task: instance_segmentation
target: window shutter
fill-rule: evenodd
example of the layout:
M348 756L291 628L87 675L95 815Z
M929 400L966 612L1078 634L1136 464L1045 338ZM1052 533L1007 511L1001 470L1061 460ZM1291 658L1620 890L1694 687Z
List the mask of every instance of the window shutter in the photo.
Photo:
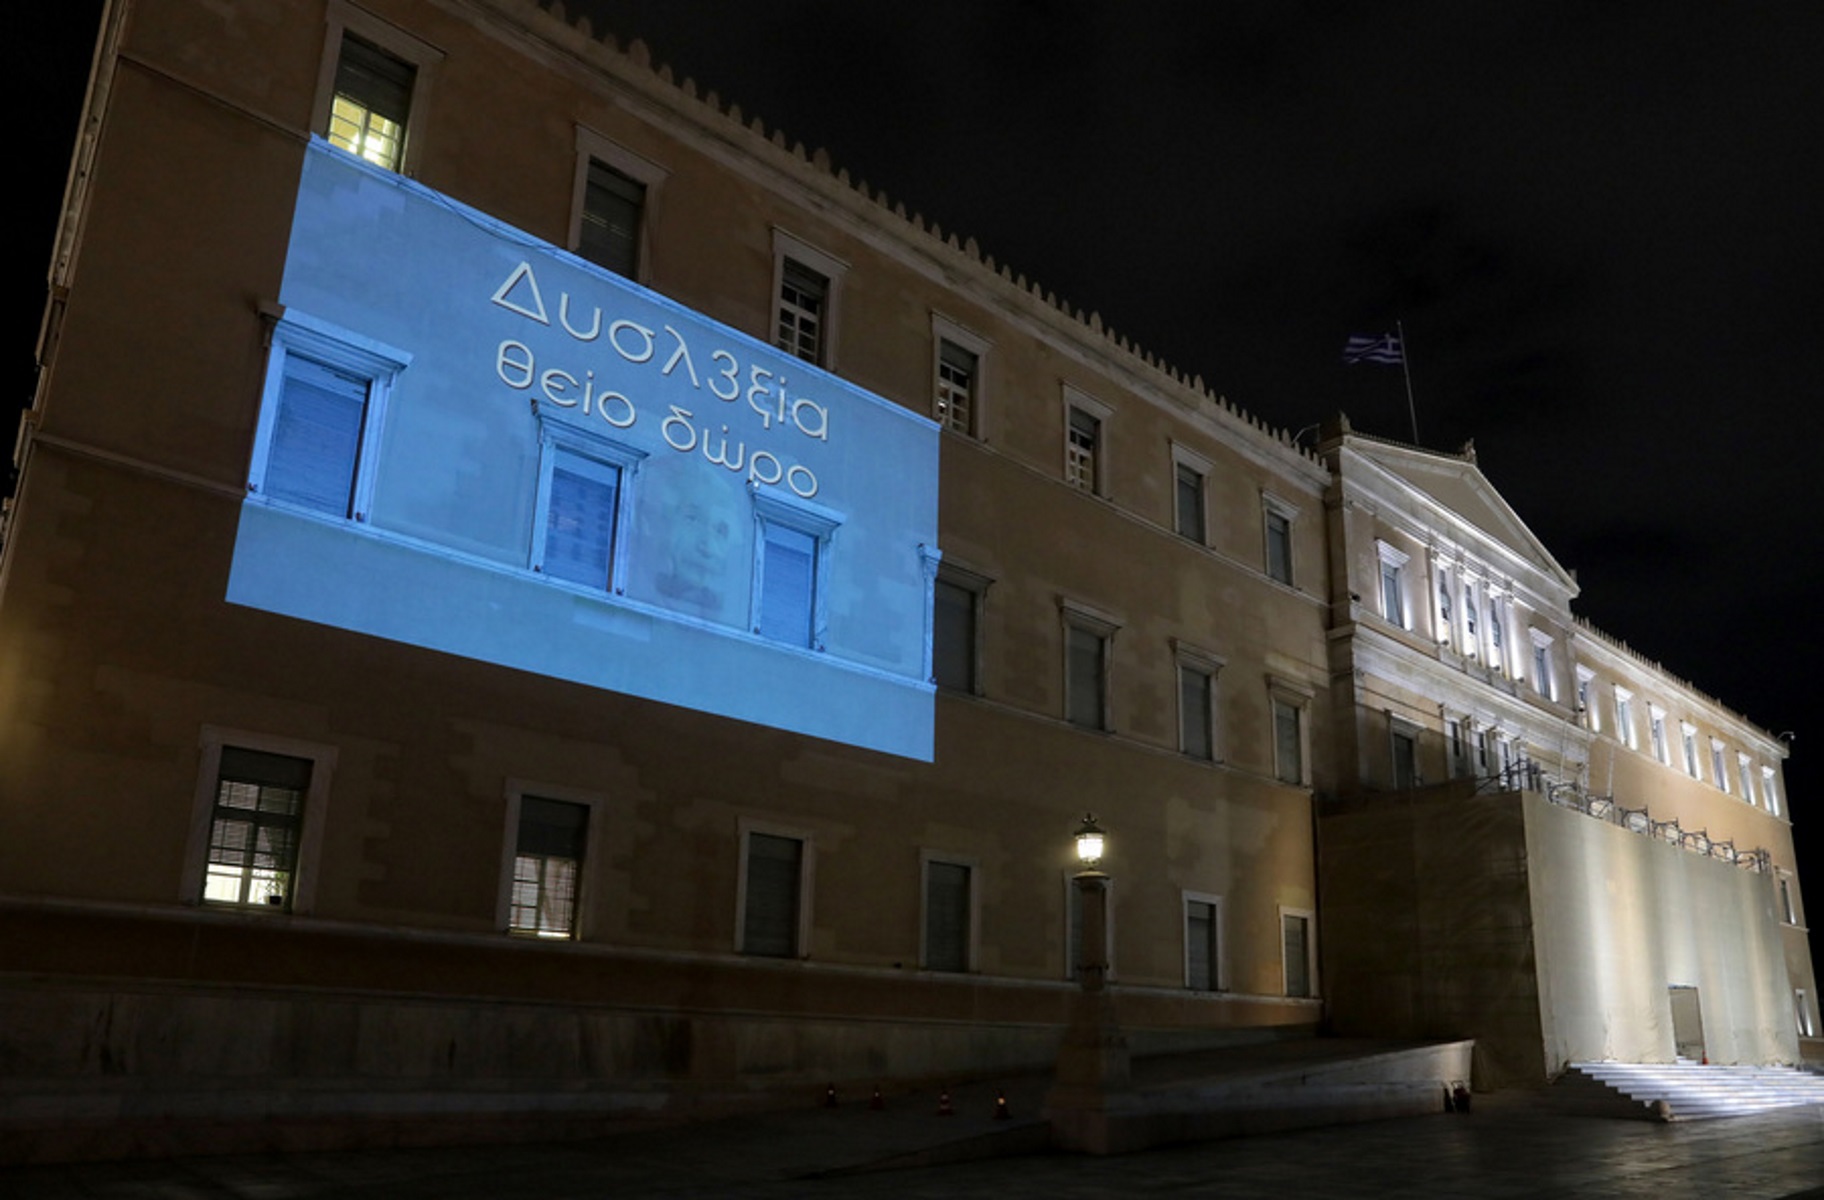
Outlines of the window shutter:
M586 805L527 796L521 800L517 850L519 854L569 859L578 862L583 859L586 840L588 809Z
M762 571L762 592L758 626L762 636L799 646L811 646L815 585L817 538L799 530L769 522L765 526Z
M1310 995L1310 983L1308 970L1307 919L1301 916L1287 916L1283 917L1284 947L1287 996L1305 997Z
M795 838L753 833L749 835L743 939L743 950L749 954L782 957L796 957L797 943L802 842Z
M286 358L278 416L274 428L264 486L268 495L339 516L349 515L369 386L367 380L294 355Z
M354 35L345 35L339 60L335 90L338 95L346 96L374 114L402 126L407 122L416 68Z
M939 578L934 585L933 663L935 680L940 686L965 692L974 691L975 596L969 590Z
M546 575L593 587L606 588L610 582L619 481L618 468L561 453L554 464L547 506L543 570Z
M1215 967L1215 905L1201 901L1188 901L1186 907L1187 981L1191 989L1214 990L1217 982Z
M588 260L628 277L635 276L638 260L638 233L646 192L645 185L592 158L589 165L580 235L579 254Z
M970 868L965 865L933 861L926 864L926 966L930 970L962 972L968 969L969 890Z

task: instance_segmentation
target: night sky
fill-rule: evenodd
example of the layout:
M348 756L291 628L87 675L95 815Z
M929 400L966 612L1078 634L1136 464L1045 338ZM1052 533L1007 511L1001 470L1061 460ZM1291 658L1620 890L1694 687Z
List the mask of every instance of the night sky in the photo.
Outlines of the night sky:
M1145 5L1063 0L767 3L571 0L601 30L644 39L659 60L963 237L1272 424L1296 431L1341 409L1365 432L1413 440L1399 368L1342 366L1344 338L1405 324L1421 445L1454 450L1473 437L1483 471L1584 589L1575 610L1772 732L1796 731L1786 784L1810 884L1824 888L1824 819L1811 815L1813 759L1824 744L1824 651L1810 627L1824 607L1815 500L1803 456L1817 436L1817 348L1824 294L1824 5L1707 2L1467 4L1434 0L1368 6L1274 2ZM28 5L9 15L14 74L43 105L32 127L26 295L7 377L24 403L48 252L99 4Z

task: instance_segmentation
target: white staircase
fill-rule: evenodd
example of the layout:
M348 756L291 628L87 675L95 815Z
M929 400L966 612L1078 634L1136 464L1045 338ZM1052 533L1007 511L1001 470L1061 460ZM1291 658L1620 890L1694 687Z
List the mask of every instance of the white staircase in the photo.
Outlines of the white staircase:
M1665 1100L1671 1120L1692 1120L1744 1115L1806 1104L1824 1104L1824 1077L1786 1066L1710 1065L1681 1059L1673 1063L1584 1062L1571 1064L1557 1085L1561 1095L1579 1099L1588 1110L1604 1107L1618 1115L1650 1117L1665 1115L1655 1109L1656 1102ZM1602 1105L1598 1097L1605 1090L1620 1102Z

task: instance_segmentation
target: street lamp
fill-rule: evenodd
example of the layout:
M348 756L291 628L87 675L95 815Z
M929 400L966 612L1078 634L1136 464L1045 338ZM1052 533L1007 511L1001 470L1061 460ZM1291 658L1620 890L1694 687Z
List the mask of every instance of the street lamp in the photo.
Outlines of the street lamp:
M1115 1016L1113 994L1107 990L1108 875L1099 867L1107 847L1107 834L1088 813L1074 834L1074 849L1081 869L1072 878L1079 912L1075 950L1079 988L1071 995L1069 1018L1059 1050L1056 1082L1045 1104L1055 1141L1062 1148L1108 1154L1121 1137L1109 1124L1113 1114L1131 1107L1129 1050Z
M1094 814L1086 814L1075 835L1076 852L1079 860L1085 868L1093 870L1097 867L1104 851L1105 833L1096 823Z

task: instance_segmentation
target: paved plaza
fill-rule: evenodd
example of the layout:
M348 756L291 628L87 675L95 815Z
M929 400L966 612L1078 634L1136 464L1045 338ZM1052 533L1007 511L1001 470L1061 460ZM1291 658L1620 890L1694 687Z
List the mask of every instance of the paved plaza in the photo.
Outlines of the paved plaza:
M957 1117L936 1117L929 1095L895 1096L883 1112L864 1103L615 1135L582 1142L250 1155L13 1168L0 1171L0 1195L12 1200L522 1200L617 1197L984 1197L1217 1196L1233 1198L1536 1197L1768 1200L1801 1196L1824 1200L1824 1107L1799 1107L1751 1117L1669 1124L1561 1115L1532 1094L1479 1096L1477 1110L1159 1149L1122 1157L1094 1158L1030 1150L1043 1131L1030 1112L1009 1122L992 1119L992 1095L972 1088L958 1093ZM879 1166L974 1154L988 1156L934 1165Z

